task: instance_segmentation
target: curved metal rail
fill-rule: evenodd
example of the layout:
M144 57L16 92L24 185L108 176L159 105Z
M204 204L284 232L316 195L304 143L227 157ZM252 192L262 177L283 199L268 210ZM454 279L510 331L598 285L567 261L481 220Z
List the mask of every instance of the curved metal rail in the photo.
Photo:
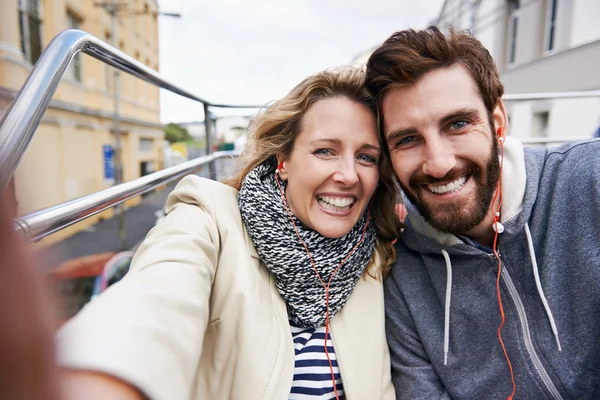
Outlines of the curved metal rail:
M237 156L236 152L217 152L210 155L197 158L172 167L161 170L129 182L119 184L99 192L63 203L55 206L49 207L30 213L15 220L16 229L24 235L29 241L37 241L51 234L134 197L140 195L157 187L196 171L203 166L217 159Z
M77 53L82 52L118 69L154 85L203 104L206 111L208 107L233 108L259 108L263 106L214 104L200 97L194 95L178 87L164 79L159 74L138 61L90 34L79 30L67 30L56 36L45 49L23 86L0 122L0 187L5 187L11 179L45 112L55 93L57 88L71 61Z

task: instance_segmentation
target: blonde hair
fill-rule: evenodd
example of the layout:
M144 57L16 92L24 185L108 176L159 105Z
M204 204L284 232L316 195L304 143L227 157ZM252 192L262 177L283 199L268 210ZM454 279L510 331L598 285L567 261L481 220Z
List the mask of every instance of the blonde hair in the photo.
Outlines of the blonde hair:
M367 107L375 116L375 101L364 85L365 71L357 68L345 67L324 71L308 77L299 84L287 95L274 103L256 117L249 128L248 137L244 151L240 158L241 168L239 174L224 182L239 190L246 175L256 167L269 160L276 166L276 156L281 156L285 159L290 156L297 136L301 131L303 117L310 106L320 100L338 97L343 97ZM388 272L395 260L395 252L392 244L399 234L401 224L395 212L395 207L398 191L392 177L393 171L387 146L381 142L382 154L379 166L380 180L371 209L372 220L375 226L377 234L376 252L381 266L379 272L383 277Z

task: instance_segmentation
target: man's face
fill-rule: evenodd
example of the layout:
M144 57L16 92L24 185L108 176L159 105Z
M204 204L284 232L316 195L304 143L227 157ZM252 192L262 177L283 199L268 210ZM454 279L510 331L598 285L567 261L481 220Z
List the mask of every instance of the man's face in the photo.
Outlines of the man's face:
M497 143L494 126L505 126L504 107L500 104L491 116L487 112L475 83L465 68L458 64L451 67L435 70L425 75L414 85L392 88L385 94L382 103L383 129L390 151L394 169L403 191L427 221L438 230L455 234L468 234L490 215L490 206L500 174Z

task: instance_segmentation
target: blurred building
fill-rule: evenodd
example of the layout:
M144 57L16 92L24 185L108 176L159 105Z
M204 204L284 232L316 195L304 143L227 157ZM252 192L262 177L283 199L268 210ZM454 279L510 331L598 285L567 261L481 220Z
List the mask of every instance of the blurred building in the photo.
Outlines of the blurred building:
M436 22L438 27L444 28L451 24L458 29L469 29L490 52L497 64L507 94L521 93L578 91L600 89L600 1L580 0L446 0ZM511 123L511 135L518 137L591 137L600 125L600 98L544 100L506 103Z
M83 53L74 59L21 162L11 183L17 203L15 213L20 215L99 191L111 185L111 181L105 178L105 158L110 156L110 146L114 144L113 123L113 69ZM109 43L112 39L111 18L107 11L98 6L101 2L69 0L0 0L0 114L3 114L22 85L45 47L59 32L71 28L81 29ZM121 141L123 158L123 180L128 181L163 167L163 134L159 116L159 92L157 88L126 74L120 74L120 87ZM116 40L120 49L153 69L158 71L158 5L156 0L117 0L127 9L117 20ZM49 242L55 242L95 223L99 217L107 217L114 211L110 210L47 238Z
M450 24L458 30L469 29L490 52L498 67L507 94L595 90L600 88L600 1L592 0L445 0L438 18L431 23L445 30ZM600 126L600 98L582 99L556 99L506 103L510 121L510 134L519 138L534 137L591 137ZM356 56L352 64L365 64L374 48Z

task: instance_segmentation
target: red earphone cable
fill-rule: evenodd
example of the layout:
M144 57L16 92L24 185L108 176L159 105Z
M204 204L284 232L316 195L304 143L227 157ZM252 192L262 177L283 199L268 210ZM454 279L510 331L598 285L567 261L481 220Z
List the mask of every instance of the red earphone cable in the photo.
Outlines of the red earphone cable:
M370 219L370 211L373 200L372 198L368 208L367 221L363 230L362 235L360 240L351 251L339 264L330 276L327 285L322 279L317 269L311 254L306 244L301 237L288 205L282 188L276 176L275 178L280 191L283 204L286 211L293 225L295 233L306 251L311 262L313 268L318 279L325 290L326 311L325 335L324 348L330 369L335 397L338 400L339 398L336 385L335 376L331 359L328 351L327 344L329 337L329 289L333 278L340 268L364 241L367 229Z
M500 142L501 153L500 170L500 176L498 186L492 201L492 206L493 208L498 198L498 207L494 214L494 223L495 231L493 243L493 251L498 263L498 270L496 280L496 289L501 319L501 323L497 332L498 338L508 365L512 383L512 391L507 400L512 400L516 390L516 386L513 368L502 338L501 332L505 322L505 315L503 307L500 289L500 282L502 266L500 256L498 250L498 241L499 229L498 224L500 220L500 213L502 205L502 175L504 156L504 152L503 145L504 139L502 135L502 128L498 128L498 138Z

